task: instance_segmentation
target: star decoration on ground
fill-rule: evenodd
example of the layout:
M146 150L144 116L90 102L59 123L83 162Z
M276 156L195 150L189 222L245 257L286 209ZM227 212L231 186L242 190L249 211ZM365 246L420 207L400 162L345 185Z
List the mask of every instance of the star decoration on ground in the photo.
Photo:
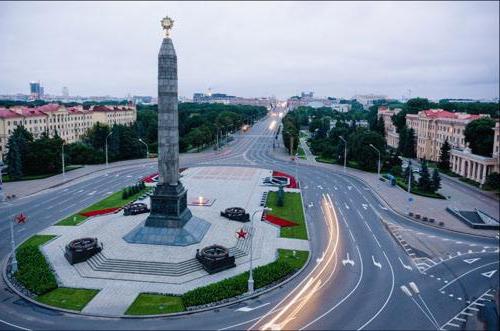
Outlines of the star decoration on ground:
M19 224L24 224L26 221L27 217L22 213L20 213L20 214L16 216L16 222Z
M246 232L242 229L241 229L237 232L236 233L238 237L238 239L246 239L246 237L248 234L248 232Z

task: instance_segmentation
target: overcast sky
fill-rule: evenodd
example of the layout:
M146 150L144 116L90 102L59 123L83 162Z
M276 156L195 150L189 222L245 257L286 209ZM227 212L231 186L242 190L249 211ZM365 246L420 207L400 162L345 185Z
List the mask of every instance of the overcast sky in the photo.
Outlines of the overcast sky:
M243 2L149 2L0 2L0 94L29 92L29 80L41 80L46 93L60 95L63 86L68 86L71 95L156 95L157 55L163 34L160 24L161 17L169 14L175 21L172 37L176 48L179 64L179 94L190 98L194 92L211 90L241 96L275 96L284 98L310 90L321 96L351 97L355 94L378 93L397 98L409 94L431 98L458 97L484 98L499 97L499 1L487 2L380 2Z

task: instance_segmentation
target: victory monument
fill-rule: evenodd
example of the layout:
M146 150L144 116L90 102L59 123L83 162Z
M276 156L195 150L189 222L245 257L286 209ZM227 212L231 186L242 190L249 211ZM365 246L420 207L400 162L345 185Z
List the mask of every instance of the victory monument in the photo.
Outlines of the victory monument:
M187 206L187 191L181 183L179 173L179 144L178 121L178 92L177 57L170 34L174 21L166 16L161 22L165 35L158 56L158 148L159 154L158 158L159 180L154 193L151 197L151 213L143 225L135 229L124 237L127 242L135 243L172 245L177 246L185 246L200 242L211 224L194 216Z

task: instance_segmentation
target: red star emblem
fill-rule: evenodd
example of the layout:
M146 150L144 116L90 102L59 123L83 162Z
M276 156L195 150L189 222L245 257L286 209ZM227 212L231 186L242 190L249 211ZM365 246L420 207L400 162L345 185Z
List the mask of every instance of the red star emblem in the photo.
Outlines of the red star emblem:
M248 234L248 232L246 232L242 229L241 229L237 232L236 233L238 237L236 238L240 239L243 238L241 239L246 239L246 237Z
M20 214L16 216L16 222L19 224L24 224L26 221L27 217L22 213L20 213Z

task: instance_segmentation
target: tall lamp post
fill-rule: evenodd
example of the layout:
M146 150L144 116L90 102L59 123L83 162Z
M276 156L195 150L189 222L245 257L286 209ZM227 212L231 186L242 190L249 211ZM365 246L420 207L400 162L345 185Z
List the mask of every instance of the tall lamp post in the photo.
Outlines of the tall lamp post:
M381 155L380 150L376 148L373 144L368 145L375 150L376 150L379 156L378 157L378 177L380 177L381 165Z
M141 138L137 139L139 140L139 142L143 143L146 147L146 159L149 159L149 151L148 146Z
M5 197L5 195L3 191L3 177L2 179L3 174L3 170L4 164L0 156L0 202L4 201Z
M347 152L347 143L343 136L339 136L339 137L344 143L345 148L344 149L344 172L346 172L346 168Z
M410 212L412 198L411 193L412 171L413 171L412 169L411 160L408 160L408 170L409 175L408 182L408 215Z
M61 153L62 165L62 174L64 178L65 176L65 165L64 148L64 140L61 147L62 155Z
M105 154L106 168L108 168L108 139L111 135L113 132L114 131L110 131L106 137L105 140Z
M18 263L16 257L16 247L14 237L14 226L15 218L8 221L10 222L11 240L12 257L11 266L11 273L14 274L18 269Z
M261 212L268 211L272 211L272 209L270 208L262 208L255 210L251 217L251 226L252 232L250 235L250 265L249 270L248 289L248 293L251 294L254 292L254 288L253 269L253 238L255 233L254 228L254 217L256 213Z

